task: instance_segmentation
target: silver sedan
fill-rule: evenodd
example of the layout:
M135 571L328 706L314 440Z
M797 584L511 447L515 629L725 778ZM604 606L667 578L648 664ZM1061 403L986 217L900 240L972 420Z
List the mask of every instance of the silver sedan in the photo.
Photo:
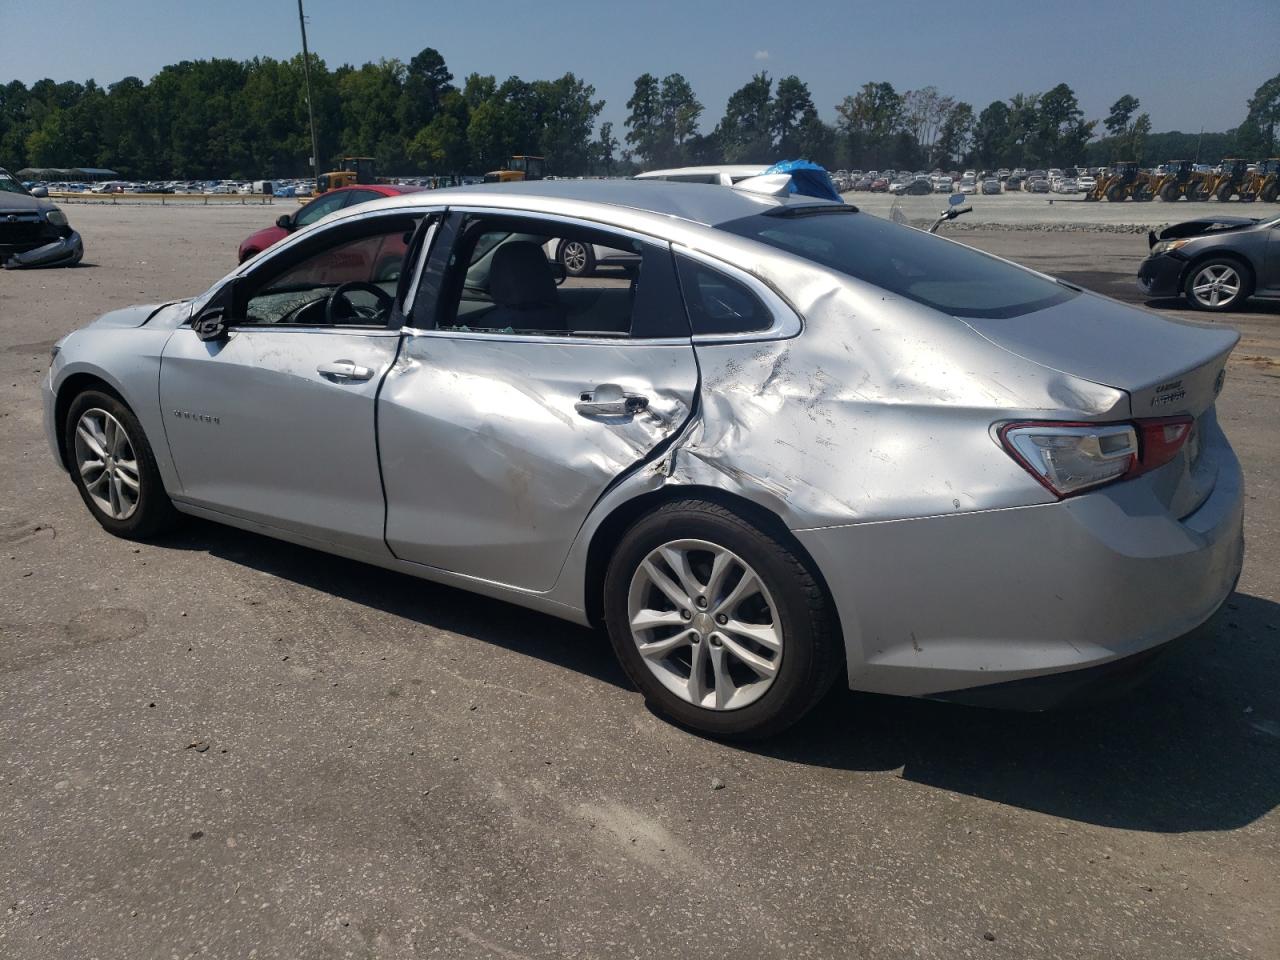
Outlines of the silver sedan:
M276 245L195 298L114 311L58 342L43 391L49 444L100 525L123 538L156 537L188 513L591 624L602 624L629 676L657 709L676 722L719 736L768 735L797 720L836 682L864 691L1041 708L1134 664L1205 621L1234 589L1242 558L1242 472L1214 414L1235 332L1168 321L949 241L832 202L713 186L581 181L466 188L388 198L336 214ZM630 266L609 276L572 277L546 253L568 243L620 251Z

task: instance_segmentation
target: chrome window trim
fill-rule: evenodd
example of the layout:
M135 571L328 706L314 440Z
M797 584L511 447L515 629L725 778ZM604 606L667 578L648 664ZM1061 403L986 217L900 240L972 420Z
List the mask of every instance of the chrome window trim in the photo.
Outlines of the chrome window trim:
M258 333L263 332L296 333L337 333L394 337L400 336L400 331L385 326L327 325L309 325L241 324L241 325L227 325L228 332Z
M791 338L799 335L803 328L803 321L799 313L769 285L755 275L733 264L699 250L677 243L671 243L673 253L688 257L741 283L759 297L773 318L771 326L762 330L721 334L693 334L693 344L716 344L743 343Z
M432 248L440 223L439 219L427 224L427 229L417 261L410 266L412 273L410 284L401 307L401 313L407 317L411 314L419 287L422 273Z
M263 266L305 238L311 239L315 232L337 228L371 218L401 216L424 217L445 213L448 208L444 203L438 206L409 205L390 208L380 207L376 209L346 215L340 210L328 215L316 223L295 232L283 240L247 261L225 279L232 277L243 277ZM329 217L337 218L329 221Z

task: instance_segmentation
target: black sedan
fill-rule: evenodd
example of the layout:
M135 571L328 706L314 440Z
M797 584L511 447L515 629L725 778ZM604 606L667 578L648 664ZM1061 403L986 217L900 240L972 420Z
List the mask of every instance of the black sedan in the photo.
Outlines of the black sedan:
M1138 280L1144 292L1154 298L1183 296L1195 308L1210 311L1222 311L1239 308L1247 298L1280 299L1280 217L1256 219L1227 216L1199 219L1170 226L1158 234L1148 232L1150 254L1139 267Z
M0 266L8 268L73 265L81 260L84 252L81 238L70 226L66 216L47 196L47 189L39 187L30 192L7 171L0 167Z

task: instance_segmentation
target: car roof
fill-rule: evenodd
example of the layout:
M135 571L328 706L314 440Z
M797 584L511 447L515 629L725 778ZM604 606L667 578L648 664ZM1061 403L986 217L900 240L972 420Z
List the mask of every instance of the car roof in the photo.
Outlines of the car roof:
M645 179L679 175L692 175L725 174L732 176L744 176L759 175L769 168L770 164L738 164L734 165L718 165L696 166L663 169L648 171L636 175L635 179Z
M833 201L798 195L783 197L767 196L724 186L651 180L558 180L488 184L419 192L407 200L414 205L468 205L495 206L511 204L537 211L547 210L549 200L594 205L605 209L628 210L678 218L709 226L714 226L781 206L794 207L835 204Z

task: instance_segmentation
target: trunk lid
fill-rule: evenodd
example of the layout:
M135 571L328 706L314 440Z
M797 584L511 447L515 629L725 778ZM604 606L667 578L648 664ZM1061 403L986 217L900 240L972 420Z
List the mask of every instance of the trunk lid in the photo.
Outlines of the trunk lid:
M1192 436L1172 462L1145 476L1162 503L1177 516L1184 516L1198 507L1213 489L1212 471L1201 462L1200 453L1207 434L1217 431L1213 407L1222 385L1227 357L1240 338L1234 329L1158 316L1088 292L1036 313L1005 319L965 319L977 332L1004 349L1046 367L1127 392L1130 400L1130 416L1136 420L1187 415L1195 421Z

